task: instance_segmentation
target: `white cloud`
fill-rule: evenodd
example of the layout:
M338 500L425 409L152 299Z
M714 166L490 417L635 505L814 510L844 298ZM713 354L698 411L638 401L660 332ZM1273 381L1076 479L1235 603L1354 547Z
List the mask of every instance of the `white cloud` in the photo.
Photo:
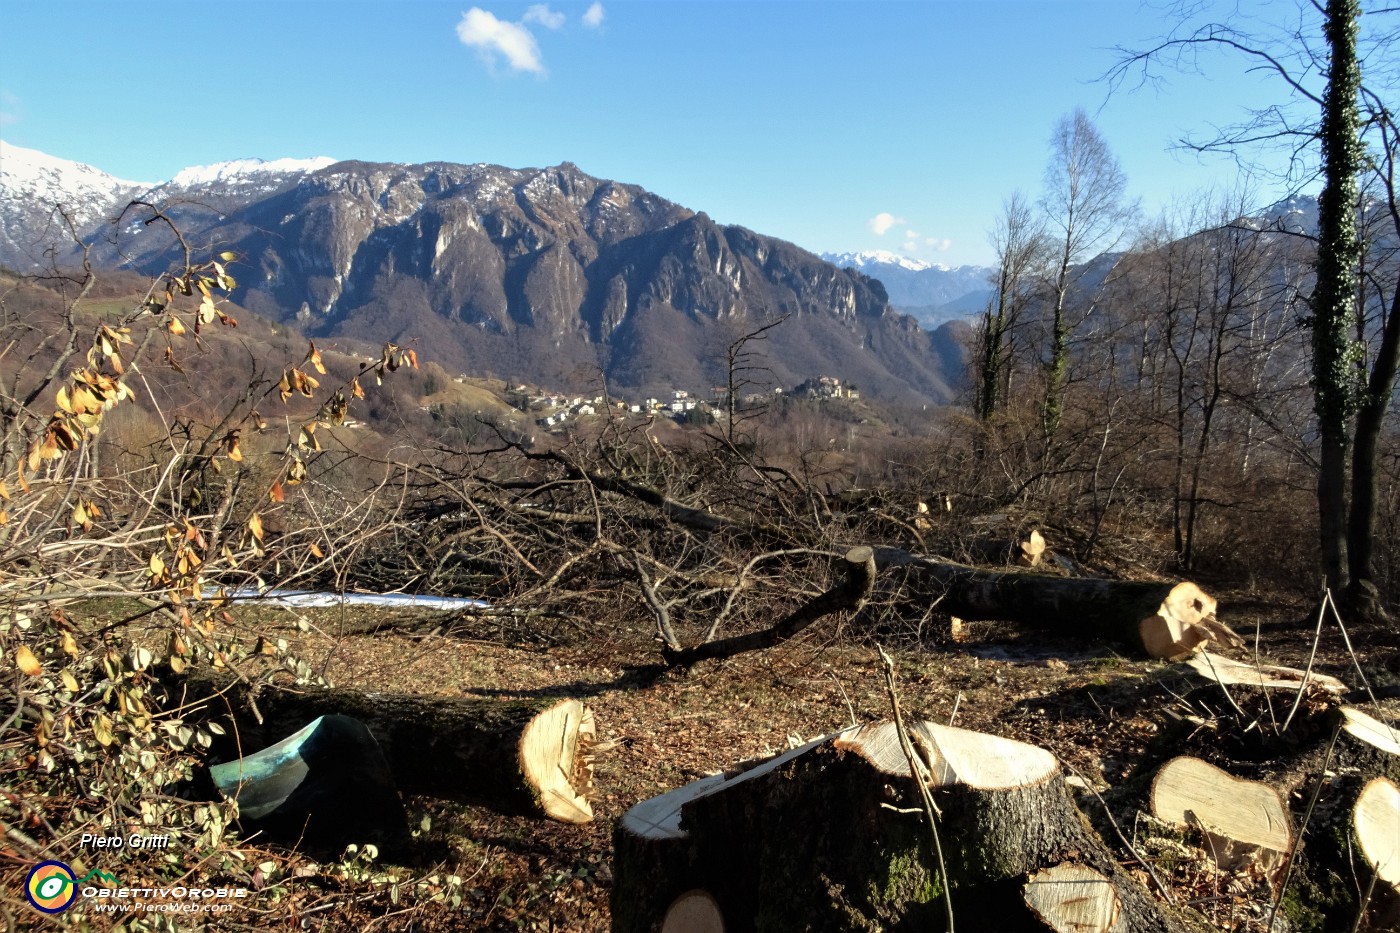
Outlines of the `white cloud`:
M597 28L603 23L605 16L605 11L601 2L594 2L589 7L582 17L583 24L591 28Z
M535 23L555 31L563 26L567 18L564 13L551 10L547 4L534 4L527 9L522 19L522 23Z
M925 239L926 245L940 252L948 250L953 244L952 239L929 237Z
M905 225L906 221L902 218L896 217L888 212L881 212L867 221L867 226L877 235L882 236L895 226Z
M473 6L463 17L456 28L460 41L467 46L477 48L489 65L494 65L497 55L504 56L512 69L540 74L545 71L538 45L532 33L521 24L499 20L489 12Z

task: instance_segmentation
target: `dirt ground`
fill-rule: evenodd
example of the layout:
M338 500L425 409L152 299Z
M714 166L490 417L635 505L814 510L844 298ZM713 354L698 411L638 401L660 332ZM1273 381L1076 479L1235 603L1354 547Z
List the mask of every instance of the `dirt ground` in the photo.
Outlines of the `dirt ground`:
M600 747L595 766L595 822L575 827L418 798L408 802L412 823L428 822L405 874L461 877L460 904L399 902L365 891L336 909L303 918L313 928L457 930L607 930L612 876L611 836L615 822L631 805L747 759L774 754L813 737L889 715L877 650L821 625L777 649L651 677L643 669L659 660L640 639L552 649L522 648L458 631L406 638L391 627L374 635L334 638L342 610L283 610L289 634L300 617L311 624L298 649L303 658L320 661L336 686L466 697L578 697L595 710ZM1010 737L1046 747L1089 786L1103 791L1125 780L1146 755L1161 756L1160 735L1186 712L1181 695L1192 685L1179 665L1131 659L1111 644L1049 639L1016 627L972 622L960 640L895 650L900 696L906 715ZM1299 666L1307 664L1316 625L1301 605L1255 603L1222 596L1221 618L1248 640L1249 649L1234 656ZM1206 910L1221 930L1261 930L1270 895L1257 879L1203 876L1196 868L1162 872L1182 899ZM1394 628L1348 631L1351 648L1335 625L1327 625L1313 667L1359 688L1358 666L1377 688L1400 681Z

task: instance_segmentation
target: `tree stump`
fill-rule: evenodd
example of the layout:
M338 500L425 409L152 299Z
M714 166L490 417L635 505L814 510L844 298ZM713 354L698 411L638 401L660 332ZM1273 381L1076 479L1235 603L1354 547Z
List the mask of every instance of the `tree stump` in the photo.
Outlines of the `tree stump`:
M1163 733L1158 749L1188 750L1193 757L1172 759L1155 776L1144 808L1177 825L1190 825L1202 831L1205 849L1222 865L1283 884L1280 918L1293 933L1343 933L1400 930L1400 894L1386 877L1394 871L1388 853L1400 844L1400 812L1389 789L1400 782L1400 727L1391 723L1400 714L1392 700L1381 703L1371 712L1340 704L1344 684L1286 669L1230 664L1206 655L1191 664L1209 683L1185 695L1201 715L1188 717L1185 727ZM1282 830L1289 824L1297 829L1291 839Z
M933 855L927 819L893 723L879 723L844 731L737 774L713 776L637 805L623 817L615 833L614 929L621 932L663 930L666 914L682 897L701 892L712 901L727 931L791 930L946 929L946 896L950 891L957 929L1012 931L1076 930L1078 896L1092 893L1087 915L1106 930L1178 933L1201 928L1157 901L1124 870L1075 807L1056 759L1043 749L997 737L929 723L914 725L910 736L928 761L946 875Z

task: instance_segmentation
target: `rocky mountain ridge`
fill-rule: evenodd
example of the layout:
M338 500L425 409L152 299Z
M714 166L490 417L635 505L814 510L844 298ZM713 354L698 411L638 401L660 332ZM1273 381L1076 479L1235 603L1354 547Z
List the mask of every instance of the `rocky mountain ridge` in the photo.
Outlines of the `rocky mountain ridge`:
M449 163L406 165L346 161L250 171L189 173L145 193L169 216L199 255L232 250L242 305L317 336L347 335L417 344L449 368L567 386L607 380L620 387L712 386L723 381L725 350L737 339L774 320L787 319L762 342L762 365L774 384L794 384L823 373L858 383L870 396L924 403L952 398L961 353L953 333L931 335L891 308L883 285L855 270L840 269L795 245L725 225L636 186L594 177L567 163L539 170ZM130 215L121 229L98 223L86 231L97 264L154 272L175 259L175 242L166 229Z

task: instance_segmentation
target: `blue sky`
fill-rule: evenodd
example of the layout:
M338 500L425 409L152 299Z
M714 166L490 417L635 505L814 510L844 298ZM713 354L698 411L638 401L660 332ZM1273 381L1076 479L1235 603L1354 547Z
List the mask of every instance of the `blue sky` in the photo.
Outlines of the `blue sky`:
M1166 29L1161 8L1128 0L713 2L709 0L618 0L536 3L345 0L225 0L219 3L0 1L0 133L8 142L91 164L125 179L163 181L183 167L231 159L328 156L376 161L492 162L521 168L571 161L594 175L636 183L695 210L818 250L888 249L951 265L988 261L987 234L1004 199L1016 188L1037 197L1055 120L1080 105L1093 115L1148 214L1204 188L1232 184L1234 165L1171 150L1182 134L1239 119L1247 106L1267 103L1278 87L1228 61L1209 62L1207 76L1173 76L1166 86L1110 95L1099 78L1116 60L1113 46L1141 46ZM1256 197L1265 204L1283 191L1266 185ZM1291 2L1252 6L1286 12ZM1221 2L1222 17L1238 4Z

